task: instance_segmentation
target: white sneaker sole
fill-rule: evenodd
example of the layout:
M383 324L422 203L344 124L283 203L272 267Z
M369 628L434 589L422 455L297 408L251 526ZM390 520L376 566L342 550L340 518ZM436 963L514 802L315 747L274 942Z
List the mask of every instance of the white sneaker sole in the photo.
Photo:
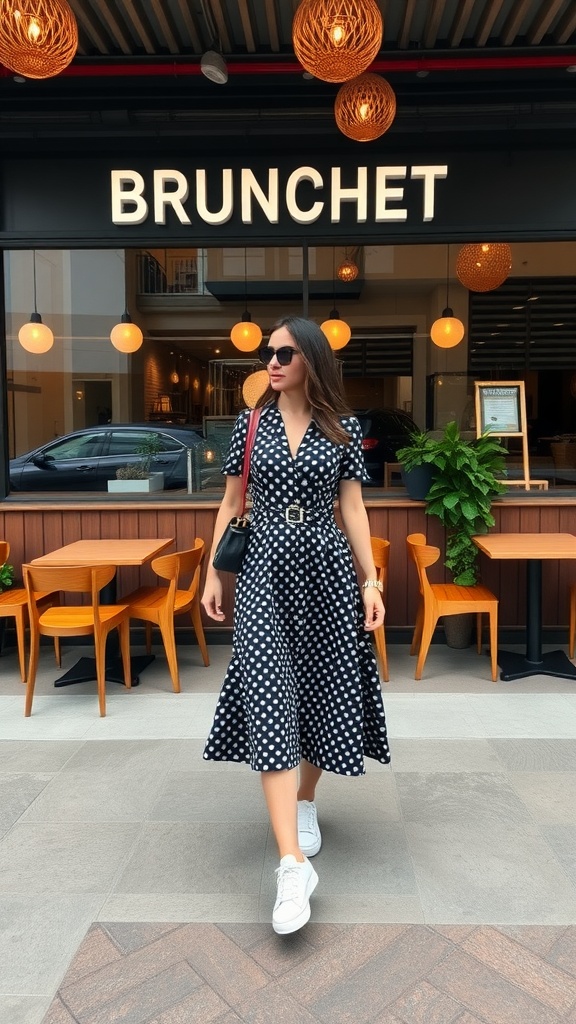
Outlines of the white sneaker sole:
M320 851L322 844L322 840L320 836L317 841L312 845L308 847L301 842L299 837L299 846L302 853L308 858L315 856Z
M276 934L283 935L290 934L302 928L308 921L311 915L310 898L318 883L318 875L314 872L311 878L306 892L307 902L301 913L295 918L290 921L277 923L273 920L273 929Z

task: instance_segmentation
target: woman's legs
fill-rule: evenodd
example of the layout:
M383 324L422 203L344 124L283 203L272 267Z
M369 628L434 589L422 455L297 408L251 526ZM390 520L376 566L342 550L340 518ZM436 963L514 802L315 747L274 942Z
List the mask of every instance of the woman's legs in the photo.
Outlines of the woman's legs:
M300 863L304 861L304 856L301 851L298 842L297 813L298 769L267 771L261 773L262 785L272 827L278 846L280 858L292 853Z
M300 780L297 795L297 799L313 802L315 798L315 790L318 782L322 774L322 770L305 760L301 760L299 768L299 772Z

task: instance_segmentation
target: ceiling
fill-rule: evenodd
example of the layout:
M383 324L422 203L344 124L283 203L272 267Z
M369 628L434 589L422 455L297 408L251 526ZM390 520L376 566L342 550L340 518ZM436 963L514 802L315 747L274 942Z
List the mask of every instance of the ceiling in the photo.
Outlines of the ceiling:
M263 148L271 134L293 146L293 135L314 137L358 148L340 135L334 123L333 105L338 86L305 77L292 49L290 24L299 0L68 0L78 20L80 42L76 59L58 78L15 82L13 73L0 67L0 139L22 150L39 138L63 146L79 139L94 140L105 146L127 138L145 148L151 137L198 146L198 137L209 138L216 149L234 135ZM424 132L429 143L449 137L459 143L481 131L491 145L514 137L519 143L533 139L534 131L545 141L564 142L576 129L576 74L566 71L576 60L576 0L378 0L385 21L382 48L371 70L384 74L396 91L398 106L396 119L385 139L388 146L399 137L403 146L420 144ZM200 57L207 48L221 49L230 72L226 85L216 85L200 73Z

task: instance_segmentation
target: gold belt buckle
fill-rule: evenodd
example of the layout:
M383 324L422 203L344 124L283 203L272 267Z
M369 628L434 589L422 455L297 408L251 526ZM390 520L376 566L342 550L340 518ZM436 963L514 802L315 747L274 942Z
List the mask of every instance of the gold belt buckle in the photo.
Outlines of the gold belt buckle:
M293 525L304 523L304 512L305 510L295 503L286 508L285 512L285 516L287 523Z

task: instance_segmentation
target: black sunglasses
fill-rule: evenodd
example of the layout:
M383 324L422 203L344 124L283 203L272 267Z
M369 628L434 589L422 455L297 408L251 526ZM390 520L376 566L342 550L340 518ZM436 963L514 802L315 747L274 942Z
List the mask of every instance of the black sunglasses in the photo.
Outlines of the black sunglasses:
M294 348L287 346L276 349L270 346L261 346L258 351L259 359L267 366L275 355L278 362L282 366L286 366L290 364L293 356L298 350Z

